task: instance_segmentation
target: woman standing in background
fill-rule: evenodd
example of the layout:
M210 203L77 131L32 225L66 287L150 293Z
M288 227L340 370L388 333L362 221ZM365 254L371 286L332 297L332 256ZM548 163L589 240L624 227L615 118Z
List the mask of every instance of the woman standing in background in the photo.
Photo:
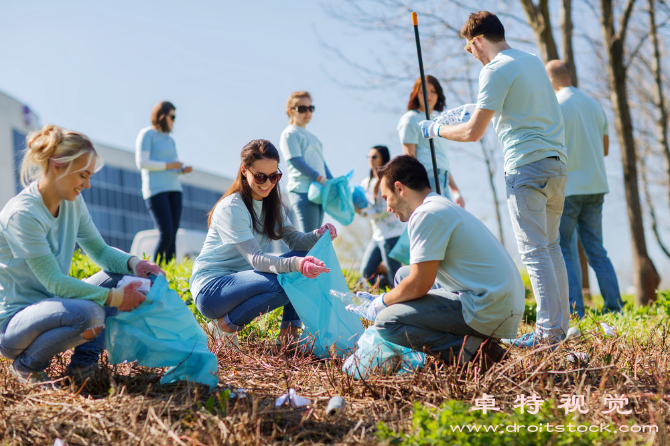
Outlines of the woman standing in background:
M288 165L288 184L289 198L296 216L298 229L303 232L310 232L319 228L323 224L324 211L321 205L313 203L308 199L308 192L309 186L314 180L324 185L326 180L333 178L326 164L321 143L316 136L305 129L306 125L311 121L312 115L315 110L310 94L305 91L299 91L291 94L287 101L286 110L289 120L289 124L282 133L280 139L280 150Z
M431 188L435 191L435 178L431 154L429 140L422 137L419 122L426 119L423 93L420 78L415 81L407 107L407 111L401 118L397 127L404 154L412 156L419 160L427 170ZM454 180L449 171L450 167L447 155L447 139L433 138L436 158L436 164L441 195L454 200L459 206L464 207L464 201ZM431 119L439 116L439 112L443 111L446 105L446 100L441 85L435 77L428 75L426 77L428 108Z
M396 260L388 257L388 253L392 250L399 238L405 230L406 224L400 221L394 214L387 211L386 202L381 196L377 174L377 169L389 162L390 158L389 149L385 146L380 145L372 147L368 154L368 161L370 169L370 175L361 182L361 186L365 190L367 199L370 204L367 208L358 211L362 217L371 217L372 237L365 251L361 265L361 281L365 280L370 285L374 285L380 277L379 283L380 289L386 286L393 288L395 274L402 264ZM380 276L376 273L382 261L386 268L386 276Z
M170 135L176 118L176 108L172 103L164 101L154 106L151 116L152 126L142 129L139 134L136 143L136 166L141 170L142 186L142 193L148 210L159 233L159 240L153 255L153 260L168 262L176 256L176 236L180 221L182 210L182 188L178 175L191 172L192 168L179 161L174 140Z

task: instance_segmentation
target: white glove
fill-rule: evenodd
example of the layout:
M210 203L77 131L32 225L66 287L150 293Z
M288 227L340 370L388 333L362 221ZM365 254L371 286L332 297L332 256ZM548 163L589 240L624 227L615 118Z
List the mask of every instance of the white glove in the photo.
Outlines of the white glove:
M429 139L439 137L439 129L442 124L437 122L434 120L425 120L418 123L421 128L422 133L423 137ZM435 118L438 119L440 118Z
M381 295L375 295L362 291L356 292L356 295L365 301L357 306L351 304L346 306L346 310L356 314L360 317L373 321L374 321L379 311L387 306L383 301L383 297L385 293Z
M368 319L374 321L381 310L387 307L383 300L385 293L380 295L368 306L366 314Z

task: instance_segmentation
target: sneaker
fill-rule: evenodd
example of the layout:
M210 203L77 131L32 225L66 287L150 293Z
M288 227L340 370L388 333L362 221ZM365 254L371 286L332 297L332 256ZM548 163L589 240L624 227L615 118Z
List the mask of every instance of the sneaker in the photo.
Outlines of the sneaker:
M502 343L511 347L515 347L523 349L526 348L534 348L543 345L551 345L552 349L556 348L561 341L566 338L563 334L560 339L559 339L554 336L543 338L539 337L534 331L523 335L515 339L501 339Z
M88 379L90 383L101 378L101 371L97 363L94 363L82 365L77 365L73 366L71 362L67 367L65 371L65 375L70 377L77 381L83 382Z
M40 386L49 387L53 389L57 389L59 387L57 383L54 382L44 370L33 372L28 373L22 372L16 369L14 362L11 367L11 371L12 373L19 383L26 385L35 385L39 384Z
M217 341L221 341L225 344L232 344L235 348L239 348L239 342L238 338L237 333L228 333L223 331L219 328L218 324L213 322L208 322L207 326L209 334Z

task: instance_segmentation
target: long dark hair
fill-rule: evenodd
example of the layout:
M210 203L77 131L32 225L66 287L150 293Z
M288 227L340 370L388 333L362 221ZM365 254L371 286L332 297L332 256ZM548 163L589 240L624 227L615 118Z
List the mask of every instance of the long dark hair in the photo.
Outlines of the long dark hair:
M434 77L430 75L425 76L426 81L432 85L435 89L438 97L434 110L442 112L446 106L446 99L442 88L438 80ZM418 110L420 105L419 100L419 96L421 93L422 84L420 76L415 82L408 102L407 109L408 111L413 110ZM429 107L427 103L425 107Z
M152 110L151 116L151 120L153 127L163 133L169 133L169 128L167 122L167 116L171 111L176 110L175 106L171 102L167 101L162 101L154 106Z
M247 209L251 216L254 231L263 235L272 240L278 240L282 238L283 232L283 219L282 212L286 212L283 208L279 183L275 185L268 196L263 199L264 220L261 224L260 217L255 214L251 189L243 172L243 168L250 169L254 162L261 159L272 159L279 162L279 153L273 144L266 140L259 139L250 142L241 150L241 164L235 181L208 214L208 226L211 226L212 216L219 202L228 196L239 192Z
M378 146L373 146L372 149L376 150L380 155L382 159L382 163L380 167L384 165L390 161L390 153L388 147L383 145L376 145ZM374 176L374 170L379 168L371 168L370 170L369 177L371 180Z

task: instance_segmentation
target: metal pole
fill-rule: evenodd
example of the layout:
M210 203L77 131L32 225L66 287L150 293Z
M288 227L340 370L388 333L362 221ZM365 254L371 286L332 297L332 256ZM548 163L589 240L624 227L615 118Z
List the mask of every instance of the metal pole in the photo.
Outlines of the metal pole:
M417 13L412 11L412 19L414 28L417 50L420 73L424 103L424 107L427 121L431 119L427 98L427 90L421 51L419 34ZM433 138L429 140L435 183L435 193L441 194L440 186L438 176L438 172L435 151Z

